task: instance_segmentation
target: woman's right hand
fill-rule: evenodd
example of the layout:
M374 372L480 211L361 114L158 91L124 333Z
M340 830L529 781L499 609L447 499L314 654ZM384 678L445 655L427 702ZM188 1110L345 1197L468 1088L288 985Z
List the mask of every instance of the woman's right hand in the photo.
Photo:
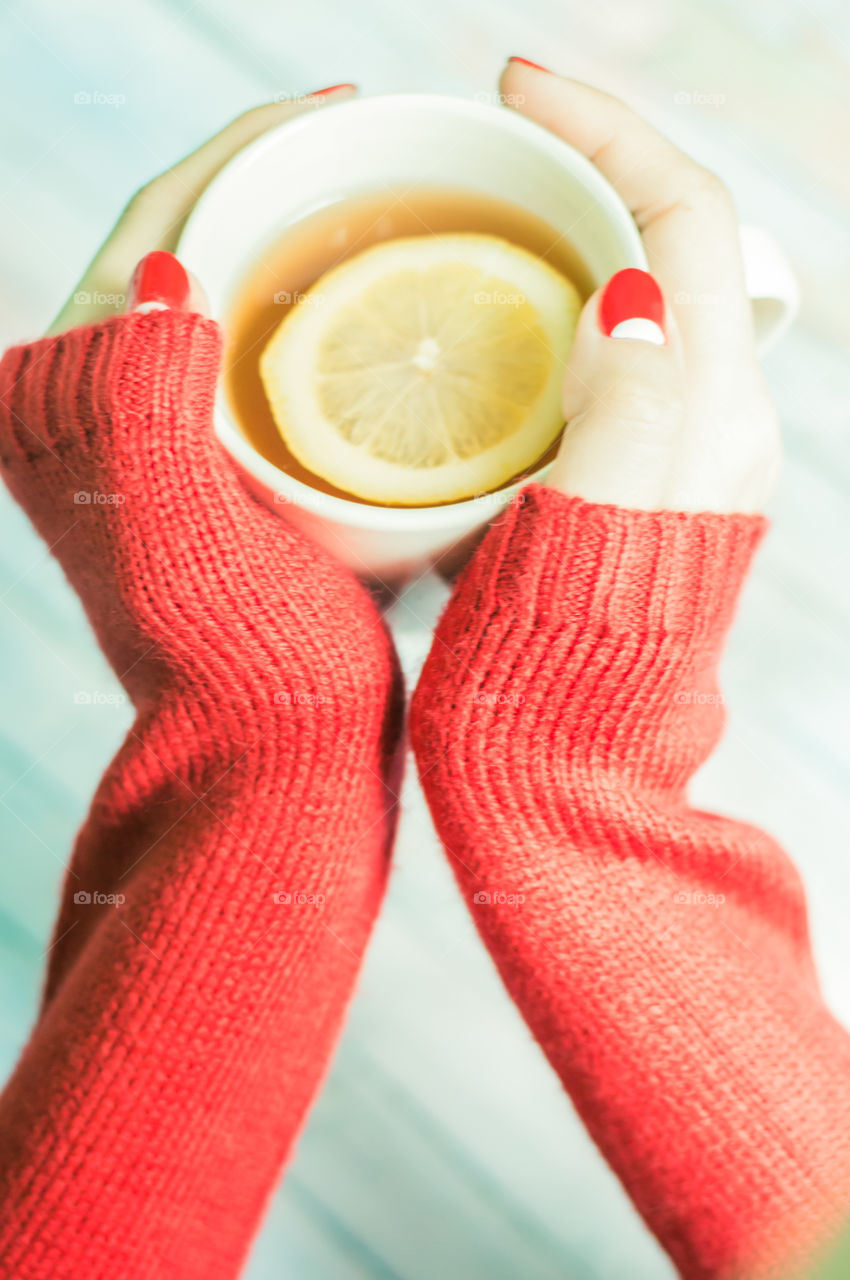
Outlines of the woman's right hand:
M134 194L47 332L50 336L80 325L96 323L122 311L127 298L127 285L138 262L153 250L175 251L184 225L195 204L219 171L241 150L269 130L311 110L342 101L357 94L353 84L342 84L305 95L262 105L245 112L177 164L152 179ZM190 309L207 315L208 309L202 287L194 280Z
M64 565L120 678L126 674L131 695L155 673L157 655L171 657L182 633L173 618L192 616L199 635L206 615L228 613L248 591L262 601L263 618L282 636L288 620L315 610L317 628L335 628L342 598L358 618L358 642L386 673L391 665L385 631L368 596L352 574L276 514L271 514L249 496L213 435L211 417L220 360L221 333L210 319L201 283L188 276L171 252L196 200L223 165L260 134L299 114L353 95L353 85L252 109L134 195L44 339L7 351L0 368L0 468L13 492ZM115 549L132 547L137 574L162 589L157 607L117 570ZM249 648L247 632L236 630L232 639ZM338 697L347 664L342 660L338 669ZM253 617L253 639L263 630L258 616ZM238 558L231 553L234 535L240 545ZM125 614L116 627L119 603Z
M178 701L191 723L227 723L227 729L187 740L173 759L173 740L156 745L156 755L175 779L187 766L231 779L230 768L261 741L270 761L329 755L332 742L348 743L356 792L365 791L379 831L390 808L382 777L398 731L399 678L391 640L370 596L349 569L249 494L213 433L212 415L221 355L221 331L201 310L199 291L166 248L199 191L238 147L294 110L290 103L252 111L136 196L75 291L89 301L70 301L48 337L9 349L0 363L0 474L61 564L87 612L101 646L140 715L129 744L143 754L153 715L167 717ZM94 913L78 910L67 893L51 957L50 992L89 933ZM94 885L102 891L126 869L110 849L111 864ZM129 295L132 314L118 315L104 297ZM126 865L136 857L127 843Z
M212 432L222 337L168 251L191 202L229 153L290 109L274 107L251 114L139 195L88 271L53 335L9 350L0 363L0 471L78 591L103 648L138 713L100 785L75 843L51 946L41 1015L0 1100L0 1271L4 1275L234 1277L330 1059L385 887L394 822L402 688L391 640L369 596L349 570L250 495ZM129 315L116 315L105 296L124 294L138 259Z

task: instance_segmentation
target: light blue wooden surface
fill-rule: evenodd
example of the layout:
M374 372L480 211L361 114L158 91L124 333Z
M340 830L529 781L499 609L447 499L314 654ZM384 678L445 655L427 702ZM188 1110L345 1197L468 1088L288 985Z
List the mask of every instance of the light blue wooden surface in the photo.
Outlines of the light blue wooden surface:
M617 91L728 180L745 220L766 222L785 241L804 286L801 323L765 363L782 415L789 462L774 508L775 527L750 585L725 667L731 723L723 748L698 779L697 800L763 823L781 838L800 866L809 887L816 947L827 992L838 1013L850 1023L850 889L848 761L850 610L846 565L850 517L849 239L850 199L848 62L850 35L841 0L594 0L593 5L542 0L484 5L478 0L364 0L358 5L326 0L289 8L263 0L206 3L10 0L0 15L4 140L0 153L0 336L4 343L43 330L132 190L248 105L353 78L367 93L424 89L470 96L491 89L504 56L515 51ZM251 1259L249 1279L550 1280L663 1280L673 1274L586 1137L480 949L433 838L418 789L409 779L392 888L339 1055ZM89 635L78 605L22 516L4 493L0 498L0 657L3 667L0 766L0 1072L9 1071L32 1018L62 866L92 789L130 719L127 707L75 705L75 691L117 689ZM428 578L393 608L393 621L408 670L416 670L444 589ZM120 107L74 104L75 94L123 95ZM723 97L715 107L683 104L687 94Z

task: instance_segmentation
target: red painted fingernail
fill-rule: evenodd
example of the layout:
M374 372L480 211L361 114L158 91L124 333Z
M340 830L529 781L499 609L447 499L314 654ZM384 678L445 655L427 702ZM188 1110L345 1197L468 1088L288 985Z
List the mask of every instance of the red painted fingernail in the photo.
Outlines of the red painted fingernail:
M628 268L615 273L605 286L600 299L598 311L598 322L602 333L609 337L638 339L662 346L666 341L664 325L665 307L663 295L657 282L651 274L640 269Z
M153 251L141 259L135 268L129 287L127 306L128 311L143 312L157 310L189 310L188 306L191 287L188 275L184 267L172 253L165 251Z
M507 62L515 62L531 68L545 72L548 74L552 74L548 68L520 56L510 56Z
M315 91L308 95L310 97L321 97L343 88L354 89L358 88L354 83L343 83L337 84Z

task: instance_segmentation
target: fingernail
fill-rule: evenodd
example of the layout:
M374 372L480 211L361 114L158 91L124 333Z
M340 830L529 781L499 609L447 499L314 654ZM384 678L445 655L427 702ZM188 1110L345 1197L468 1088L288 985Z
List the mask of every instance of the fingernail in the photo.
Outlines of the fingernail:
M508 58L508 62L512 62L519 63L525 66L551 74L548 68L527 59L523 57L514 55Z
M341 89L356 89L357 85L350 83L340 83L315 91L308 95L310 97L321 97Z
M598 321L601 331L608 337L635 339L663 346L666 341L664 326L665 305L661 289L652 275L640 269L628 268L615 273L605 286L599 302Z
M187 310L191 289L189 277L184 267L172 253L160 250L151 252L141 259L135 269L129 286L127 306L128 311L147 312L157 310Z

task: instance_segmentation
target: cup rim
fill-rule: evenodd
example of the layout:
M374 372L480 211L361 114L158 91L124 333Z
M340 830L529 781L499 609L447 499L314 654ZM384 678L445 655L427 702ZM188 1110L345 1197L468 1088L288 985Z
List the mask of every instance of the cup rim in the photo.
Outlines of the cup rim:
M327 116L339 122L339 114L358 115L426 109L462 118L482 120L520 138L572 172L594 197L616 228L624 247L624 265L646 269L647 261L639 231L621 197L586 156L541 125L498 103L442 94L400 93L348 99L317 112L311 111L281 123L245 147L221 169L197 201L181 233L177 251L191 270L193 238L216 191L280 144L281 136L291 137L294 132L314 127ZM391 507L346 499L315 489L285 472L262 455L235 426L222 389L218 388L214 412L214 433L235 461L271 492L316 515L343 524L380 531L414 532L447 528L465 522L470 515L492 505L494 513L525 485L544 478L549 465L541 467L504 488L451 503L416 507Z

